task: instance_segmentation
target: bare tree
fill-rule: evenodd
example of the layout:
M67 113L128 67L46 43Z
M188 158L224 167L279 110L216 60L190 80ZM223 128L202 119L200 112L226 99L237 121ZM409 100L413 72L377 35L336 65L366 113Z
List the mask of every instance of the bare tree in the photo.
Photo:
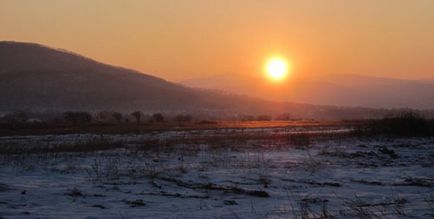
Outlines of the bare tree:
M109 112L101 111L102 112L98 112L96 116L96 120L99 122L106 122L108 121L110 117L110 113Z
M181 123L186 123L191 122L193 118L192 116L188 114L184 115L182 114L178 114L174 119L176 122Z
M6 122L10 124L21 123L26 122L28 120L28 116L27 113L20 111L16 112L15 112L8 114L6 114L3 118L3 120L8 121Z
M92 120L92 116L90 113L86 112L66 112L64 113L63 114L63 118L66 122L71 123L76 125L79 124L86 124L91 122Z
M163 122L164 120L164 116L160 113L156 113L152 115L151 120L155 122Z
M276 120L279 120L288 121L292 119L292 117L290 113L284 113L282 114L281 114L275 117Z
M121 123L123 116L121 113L117 112L113 112L112 115L115 120L119 123Z
M258 115L256 118L257 121L271 121L272 119L273 118L269 115L264 114L262 115Z
M140 111L136 111L130 114L136 119L136 121L138 125L140 123L143 116L143 113Z

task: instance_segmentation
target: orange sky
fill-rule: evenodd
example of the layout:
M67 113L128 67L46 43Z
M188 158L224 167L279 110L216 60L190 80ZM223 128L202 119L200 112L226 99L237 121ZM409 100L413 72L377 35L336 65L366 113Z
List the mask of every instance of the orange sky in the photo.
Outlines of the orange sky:
M308 76L332 73L345 73L416 79L434 76L434 0L363 0L357 1L339 0L316 1L302 0L298 1L282 0L161 0L112 0L37 0L0 0L0 40L9 40L35 42L73 51L104 62L135 69L174 81L217 74L230 73L260 74L264 63L267 57L278 54L292 61L293 75Z

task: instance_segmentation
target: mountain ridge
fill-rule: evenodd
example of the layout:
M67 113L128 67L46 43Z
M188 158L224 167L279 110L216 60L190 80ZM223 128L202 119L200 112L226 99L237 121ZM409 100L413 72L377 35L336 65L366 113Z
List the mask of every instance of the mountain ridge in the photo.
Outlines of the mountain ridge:
M15 42L0 42L0 112L21 111L59 111L74 110L99 111L103 110L126 111L140 110L146 112L199 112L209 115L225 115L238 116L244 114L276 114L290 112L294 118L339 119L369 118L382 116L392 111L384 109L354 108L325 105L321 106L290 102L266 100L255 97L199 88L191 88L133 70L105 64L65 50L52 49L39 44Z
M274 85L267 84L266 80L258 76L249 76L238 74L232 74L230 75L215 75L208 78L201 78L182 81L180 83L190 87L199 87L213 89L225 90L234 93L248 93L252 96L262 98L266 97L278 101L301 102L319 105L331 105L353 107L388 108L409 108L430 109L434 108L434 84L427 81L409 80L346 74L339 74L317 77L290 77L287 81L280 84ZM239 81L249 81L240 85Z

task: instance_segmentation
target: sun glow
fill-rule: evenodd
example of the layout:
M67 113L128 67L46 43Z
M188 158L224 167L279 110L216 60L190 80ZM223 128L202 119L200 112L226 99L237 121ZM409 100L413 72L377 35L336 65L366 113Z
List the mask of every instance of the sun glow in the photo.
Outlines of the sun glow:
M272 80L277 82L281 81L285 79L289 71L289 69L287 61L282 58L278 57L275 57L268 59L264 67L265 72L268 78Z

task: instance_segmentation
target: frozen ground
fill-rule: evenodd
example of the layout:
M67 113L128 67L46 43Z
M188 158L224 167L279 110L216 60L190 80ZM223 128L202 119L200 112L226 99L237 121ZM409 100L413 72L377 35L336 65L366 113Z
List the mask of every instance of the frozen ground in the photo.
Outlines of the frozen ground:
M137 135L71 135L4 137L0 138L0 148L24 148L20 151L4 151L0 158L0 216L6 218L377 218L434 218L434 138L392 139L354 138L337 134L347 130L315 129L311 130L268 128L245 130L219 130L168 132ZM100 145L109 142L113 147L90 151L70 150L75 145L94 143ZM331 132L329 137L316 137L317 132ZM56 148L40 150L25 150L31 148ZM65 151L58 151L62 147L70 148ZM292 137L291 133L299 133Z

